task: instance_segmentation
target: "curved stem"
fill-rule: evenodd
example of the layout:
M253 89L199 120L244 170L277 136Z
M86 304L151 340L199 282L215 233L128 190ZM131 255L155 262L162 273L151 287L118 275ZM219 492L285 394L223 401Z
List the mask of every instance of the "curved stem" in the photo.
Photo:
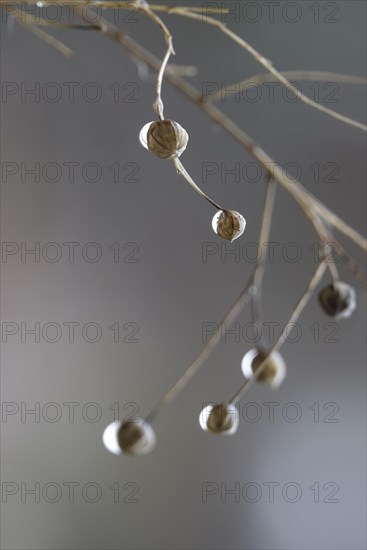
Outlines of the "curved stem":
M312 295L318 283L319 283L323 276L327 267L324 260L317 266L317 268L311 279L309 284L305 291L297 303L288 322L284 326L280 336L271 348L265 355L264 359L256 370L252 377L244 382L239 388L229 402L230 404L234 404L240 401L243 396L250 388L259 377L266 367L266 360L273 352L279 350L281 346L285 343L288 333L287 327L291 324L296 322Z
M187 9L182 9L178 8L170 10L170 12L208 24L217 28L245 50L259 63L264 67L280 82L287 88L298 98L304 103L338 120L363 131L367 131L367 126L359 122L338 113L321 105L298 91L294 91L294 87L287 78L273 66L272 62L261 54L246 41L232 31L220 21L209 16L203 17L203 15L191 12Z
M203 192L201 189L194 181L188 173L181 162L178 157L173 158L173 162L176 168L177 173L186 179L186 180L195 191L210 203L214 207L219 210L225 210L218 204Z
M281 73L284 78L289 79L305 81L315 80L324 81L329 81L336 82L352 84L367 84L367 80L365 78L357 76L323 71L282 71ZM269 82L275 82L279 79L271 73L262 73L264 74L255 75L233 84L224 87L216 92L208 98L212 102L221 100L227 92L232 92L235 87L248 89Z
M161 29L167 45L167 50L158 72L156 84L156 98L153 105L154 109L158 114L160 120L164 120L164 106L161 95L163 78L170 56L175 54L173 46L172 36L169 30L162 20L157 14L153 12L146 0L138 0L137 6L138 10L144 13Z
M181 377L170 389L145 418L146 422L151 422L158 414L163 407L169 404L186 385L206 361L211 353L220 342L222 335L222 326L226 326L231 324L238 317L249 298L249 289L252 283L252 277L225 316L222 320L216 332L211 337L191 364Z
M213 120L218 124L258 161L261 166L283 186L298 203L305 213L312 208L328 224L336 228L363 249L367 252L367 240L304 188L299 181L290 181L272 158L242 130L239 126L212 103L204 101L201 93L167 66L165 74L166 79L180 92L197 105ZM122 32L115 26L104 19L99 20L100 31L124 48L133 56L143 61L154 70L159 71L161 66L160 60L149 51L133 39Z

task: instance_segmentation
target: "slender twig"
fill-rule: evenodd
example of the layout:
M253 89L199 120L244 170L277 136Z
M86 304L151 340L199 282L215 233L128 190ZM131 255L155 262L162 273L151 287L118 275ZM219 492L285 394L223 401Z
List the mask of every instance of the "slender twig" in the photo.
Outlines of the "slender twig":
M281 73L287 80L295 80L308 81L312 80L325 81L354 84L367 84L367 79L357 76L321 71L281 71ZM233 89L239 88L240 89L248 89L265 83L279 81L272 73L264 73L247 78L237 83L222 87L222 88L208 97L208 100L215 101L223 100L224 96L229 92L233 92Z
M283 173L274 160L259 146L232 120L210 102L204 102L200 92L168 67L165 73L166 79L184 95L196 104L253 156L290 194L298 203L305 213L314 210L325 222L334 227L354 242L365 251L367 250L367 241L357 232L303 187L301 183L297 180L290 181ZM130 55L142 61L158 72L161 66L159 59L133 39L102 18L99 22L99 30L128 51Z
M61 41L51 35L40 28L33 22L31 17L29 16L27 20L23 20L23 15L20 10L14 10L12 13L19 24L25 27L42 40L53 47L61 53L67 57L71 57L74 53L72 49L71 49Z
M310 210L305 213L307 217L311 223L319 238L320 242L322 246L322 251L320 250L325 257L325 261L329 270L334 281L335 282L339 280L339 276L337 268L333 261L328 261L327 256L329 250L331 245L330 238L332 238L331 234L328 230L326 226L318 216L314 212Z
M171 55L175 54L173 46L172 36L168 28L159 16L155 13L153 11L146 0L137 0L136 5L137 9L147 15L160 29L163 35L167 45L167 50L158 72L156 86L156 98L152 108L158 113L159 119L164 120L164 106L161 94L162 85L164 73Z
M327 223L337 229L363 249L367 251L367 240L304 188L298 180L289 180L271 157L257 144L232 120L223 113L217 106L203 100L201 93L184 79L167 67L165 78L180 92L197 105L205 112L255 158L261 166L285 188L305 212L313 210ZM161 64L160 60L148 50L103 18L99 23L101 32L124 48L134 57L143 61L155 71L159 71Z
M81 7L87 7L94 5L103 9L120 9L132 11L136 10L136 0L114 1L109 0L105 1L101 0L68 0L63 4L67 7L73 5L77 5ZM191 6L188 8L183 7L182 9L188 9L192 12L197 12L201 14L223 14L228 13L228 9L223 7L209 7L201 6L199 7ZM0 0L0 5L13 5L36 4L38 0ZM173 9L172 6L161 4L151 4L150 2L149 6L152 11L159 12L169 12ZM42 0L42 7L50 5L55 5L55 0Z
M222 320L215 333L210 338L195 359L181 377L169 390L162 399L158 402L147 416L146 421L150 422L155 418L162 408L170 403L174 398L187 384L200 368L206 361L211 353L220 342L222 334L222 328L232 324L241 312L249 297L249 289L253 281L250 279L246 286Z
M294 90L294 87L286 77L273 66L272 62L261 54L246 41L227 27L220 21L209 16L203 17L202 15L192 12L188 9L183 9L178 7L167 12L170 14L176 14L208 24L215 27L244 49L258 62L272 74L279 81L285 86L299 99L304 103L340 121L367 132L367 126L361 123L325 107L314 101L297 90Z
M161 20L151 16L152 7L149 7L149 16L159 25L166 39L167 45L167 52L162 62L134 40L103 19L93 26L125 48L132 56L143 61L158 72L156 102L159 116L163 119L163 104L161 100L161 88L164 75L176 88L204 110L211 118L221 126L258 160L270 176L274 177L292 196L311 220L319 235L323 234L325 223L333 226L361 247L367 250L367 241L305 189L298 181L294 182L285 177L274 161L244 132L230 119L215 106L209 102L204 102L200 93L183 79L167 65L169 57L173 51L170 33ZM257 276L256 288L261 285L263 273L263 265L259 263L242 292L222 321L217 331L210 339L184 374L171 388L147 416L147 420L152 420L163 406L169 403L186 384L204 363L221 338L222 326L232 323L242 310L249 297L249 292ZM271 62L265 59L245 41L230 31L216 19L206 18L206 22L218 27L249 52L281 82L289 86L288 80L272 67ZM288 324L295 321L299 317L325 271L326 265L324 259L317 269L308 287L296 306ZM194 188L216 208L222 209L201 191L188 174L179 160L175 159L176 168ZM358 127L366 128L358 123L322 107L303 95L303 101L343 121ZM268 196L265 202L263 221L261 231L261 242L269 231L270 223ZM265 360L253 377L240 388L231 401L237 401L260 374L265 367ZM189 9L168 7L167 13L176 13L198 20L199 16ZM286 338L286 333L284 328L281 335L268 354L280 348ZM139 9L148 15L147 9L145 2L140 2ZM275 187L272 182L268 190Z
M367 250L367 240L347 224L338 216L303 187L298 180L291 180L285 176L274 160L258 145L232 120L228 117L215 105L204 101L200 92L168 67L165 73L165 78L183 94L197 105L228 133L258 161L261 166L285 188L298 203L305 212L312 209L326 222L340 231L364 250ZM120 31L104 19L101 23L101 31L122 46L132 55L142 60L157 72L161 65L159 59L133 39Z
M280 349L280 348L285 342L289 334L288 328L291 324L295 323L301 314L323 276L327 267L324 259L317 267L305 291L297 303L288 321L284 326L282 331L279 337L268 352L265 355L263 360L254 373L251 378L245 381L230 400L229 403L237 403L250 388L266 368L266 362L268 357L274 352Z
M225 210L221 206L204 193L198 185L194 181L191 177L186 170L178 157L173 159L173 160L177 173L183 177L190 184L192 188L218 210Z
M268 241L270 234L270 230L276 191L276 181L272 180L267 173L267 186L262 219L259 239L260 249L260 254L258 254L253 276L253 282L251 290L251 300L252 320L254 328L259 324L260 330L260 338L259 347L263 348L265 344L263 336L261 308L262 292L262 285L265 269L265 258L261 251L261 247ZM255 332L253 337L256 337Z

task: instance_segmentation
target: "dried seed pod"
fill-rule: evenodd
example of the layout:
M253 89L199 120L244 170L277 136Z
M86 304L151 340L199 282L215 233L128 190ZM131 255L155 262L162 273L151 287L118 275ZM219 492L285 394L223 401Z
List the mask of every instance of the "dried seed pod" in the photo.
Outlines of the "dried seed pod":
M278 388L284 379L286 374L286 365L282 357L278 352L274 351L266 360L266 365L262 370L257 379L261 383L265 383L274 389ZM256 349L251 349L244 356L241 363L242 372L247 379L250 379L260 366L264 359L266 354Z
M214 216L212 221L212 225L214 232L223 238L232 242L243 234L246 226L246 222L244 218L241 214L236 211L230 210L222 210L217 212Z
M172 159L180 156L187 147L189 136L185 129L177 122L170 120L159 120L148 123L144 126L140 133L140 142L144 147L162 159Z
M356 294L353 287L343 282L337 281L325 287L320 291L318 296L320 304L326 314L335 318L336 319L349 318L355 309L356 307Z
M143 455L148 453L154 448L156 440L155 433L150 425L141 419L136 419L123 422L112 422L105 430L103 436L103 441L106 448L112 453L118 455L122 454L122 452L133 455Z
M200 414L199 421L201 428L205 431L209 431L216 434L221 433L227 435L233 435L237 430L239 419L238 409L232 404L220 403L222 404L209 405L204 408Z

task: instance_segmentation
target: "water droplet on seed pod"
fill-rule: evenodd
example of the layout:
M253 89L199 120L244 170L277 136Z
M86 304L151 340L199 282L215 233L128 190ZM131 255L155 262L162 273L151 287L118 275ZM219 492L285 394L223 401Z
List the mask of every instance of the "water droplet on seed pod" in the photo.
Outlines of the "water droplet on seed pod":
M241 214L236 211L230 210L219 210L214 216L212 222L212 226L215 233L221 237L232 242L243 234L246 226L246 222L244 218Z
M268 385L273 389L277 389L285 378L286 374L286 365L282 357L279 352L273 351L266 360L266 365L258 376L257 381ZM248 351L243 358L241 364L241 368L244 375L247 379L250 379L260 366L264 359L266 354L255 348Z

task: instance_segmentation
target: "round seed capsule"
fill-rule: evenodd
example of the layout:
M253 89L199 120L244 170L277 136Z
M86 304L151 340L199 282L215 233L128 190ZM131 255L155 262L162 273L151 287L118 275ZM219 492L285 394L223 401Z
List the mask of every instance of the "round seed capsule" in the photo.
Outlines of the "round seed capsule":
M184 128L177 122L170 120L159 120L148 123L144 126L140 133L140 141L143 146L161 159L172 159L178 157L183 153L187 146L189 138L188 134Z
M212 222L212 226L215 233L226 240L233 241L242 235L244 231L246 226L246 222L244 218L241 214L236 211L230 210L221 210L216 213L213 218Z
M320 304L326 314L335 318L336 319L349 318L355 309L356 307L356 294L353 287L343 282L337 281L325 287L320 291L318 296Z
M199 421L201 428L205 431L209 431L212 433L219 434L232 435L237 431L239 419L238 409L232 404L220 403L222 404L209 405L204 408L200 414Z
M154 448L156 440L155 434L151 426L141 419L136 419L123 422L112 422L105 430L103 436L103 442L106 448L113 454L120 455L124 452L124 453L132 455L144 455L148 453Z
M282 357L278 352L274 351L266 360L266 365L262 370L257 379L261 383L267 384L273 389L277 389L285 378L286 372L286 365ZM250 379L260 366L265 357L265 353L261 352L255 348L248 351L243 358L241 364L241 368L244 375L247 379Z

